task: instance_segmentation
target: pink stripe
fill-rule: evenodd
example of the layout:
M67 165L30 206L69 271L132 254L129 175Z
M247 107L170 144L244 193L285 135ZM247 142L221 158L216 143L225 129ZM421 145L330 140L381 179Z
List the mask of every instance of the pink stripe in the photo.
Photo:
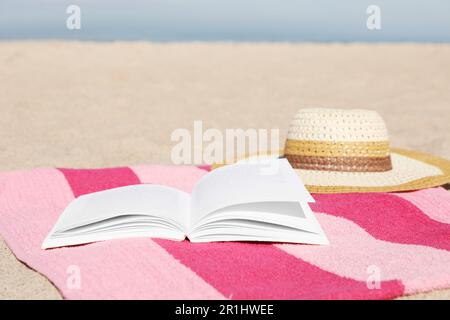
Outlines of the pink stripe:
M110 298L117 298L138 299L147 298L156 299L160 298L169 299L223 299L223 296L189 269L177 261L150 239L128 239L122 240L100 242L84 246L53 250L52 251L66 250L67 254L73 255L77 249L84 251L77 257L81 260L91 261L85 268L89 272L85 274L98 282L89 286L103 291L94 293L100 295L106 295ZM135 174L130 168L113 168L109 169L79 170L61 169L75 194L79 195L89 192L98 191L109 188L141 183ZM91 298L89 292L85 292L83 298ZM101 288L102 282L105 287Z
M30 256L37 255L39 259L35 263L31 262L33 267L41 262L41 255L45 255L45 251L41 251L40 247L43 240L52 227L59 215L70 201L74 198L70 188L66 182L63 175L56 169L43 168L30 171L19 171L0 174L0 228L1 234L4 238L17 257L23 261L27 261Z
M165 240L154 240L176 258L221 292L224 296L235 299L255 299L338 298L386 298L400 294L403 288L397 281L386 282L386 291L368 290L365 282L347 279L322 270L290 255L269 244L224 243L193 244L189 242L176 242ZM179 167L177 171L169 170L163 175L153 167L141 166L132 168L143 183L155 183L166 184L189 191L205 172L194 167Z
M377 239L400 243L424 245L440 249L450 250L450 225L441 223L431 219L412 204L406 200L398 197L396 195L384 193L361 193L357 194L318 194L313 196L317 202L310 205L315 212L323 212L328 214L346 218L354 222L363 228Z
M356 224L346 219L321 213L316 213L317 218L327 234L330 242L330 246L300 246L288 244L279 245L280 248L323 269L341 276L363 281L376 277L381 280L400 280L405 287L405 292L409 294L434 289L450 287L450 273L445 271L450 264L450 252L424 246L393 243L375 239ZM380 289L384 291L384 283L380 283Z
M389 281L383 282L383 290L369 290L365 282L345 278L323 270L291 255L286 253L270 244L237 243L233 242L223 243L203 243L175 242L167 240L155 240L166 250L216 288L225 296L231 299L363 299L390 298L401 295L404 287L397 281Z
M432 219L438 221L442 223L450 224L450 192L441 187L436 188L432 188L426 189L410 192L396 193L395 195L407 200L413 204L426 214Z

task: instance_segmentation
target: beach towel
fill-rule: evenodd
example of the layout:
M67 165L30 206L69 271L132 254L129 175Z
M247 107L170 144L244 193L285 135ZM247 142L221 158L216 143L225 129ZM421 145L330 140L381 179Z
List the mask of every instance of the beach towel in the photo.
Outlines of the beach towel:
M330 246L239 242L211 243L195 243L145 238L113 240L77 246L45 250L40 249L41 243L67 204L76 197L83 194L126 185L144 183L158 183L188 191L208 171L208 167L142 165L129 167L98 169L66 169L48 168L0 173L0 234L19 260L47 277L66 299L387 299L409 294L450 287L450 193L441 187L404 193L324 194L313 195L316 200L311 206L330 241Z

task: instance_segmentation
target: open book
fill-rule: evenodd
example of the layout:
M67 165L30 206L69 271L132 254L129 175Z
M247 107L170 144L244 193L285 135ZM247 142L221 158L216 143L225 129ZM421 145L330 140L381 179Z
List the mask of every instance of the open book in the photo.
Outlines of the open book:
M81 196L71 202L62 214L42 244L42 249L81 244L104 240L134 237L151 237L180 240L187 238L192 242L229 241L264 241L321 244L329 243L308 204L314 201L286 159L275 159L265 162L233 164L216 169L202 177L194 187L191 194L167 186L147 184L134 185L107 190Z

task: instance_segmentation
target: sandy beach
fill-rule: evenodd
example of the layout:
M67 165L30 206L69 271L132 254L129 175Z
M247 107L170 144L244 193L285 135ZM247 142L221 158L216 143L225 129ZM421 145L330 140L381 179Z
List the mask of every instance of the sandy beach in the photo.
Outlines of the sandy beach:
M188 43L158 44L139 42L92 43L88 42L26 42L0 42L0 171L52 166L88 168L157 163L170 164L171 149L174 144L170 139L171 132L178 128L193 129L194 120L202 120L205 128L280 128L282 145L291 118L300 107L364 108L377 110L386 120L393 146L418 150L450 158L450 44L281 44ZM0 240L0 298L51 299L61 298L58 292L47 279L18 261L4 242ZM450 298L450 289L417 295L412 298Z

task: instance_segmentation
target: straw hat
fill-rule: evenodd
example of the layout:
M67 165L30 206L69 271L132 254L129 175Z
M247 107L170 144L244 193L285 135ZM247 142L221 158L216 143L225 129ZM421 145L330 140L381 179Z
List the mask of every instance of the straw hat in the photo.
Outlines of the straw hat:
M320 193L365 192L381 191L385 192L413 190L427 188L445 184L450 182L450 161L434 156L422 153L390 148L387 130L384 122L380 115L374 111L358 109L354 110L348 110L317 108L299 110L290 125L284 151L284 155L298 173L310 192Z

